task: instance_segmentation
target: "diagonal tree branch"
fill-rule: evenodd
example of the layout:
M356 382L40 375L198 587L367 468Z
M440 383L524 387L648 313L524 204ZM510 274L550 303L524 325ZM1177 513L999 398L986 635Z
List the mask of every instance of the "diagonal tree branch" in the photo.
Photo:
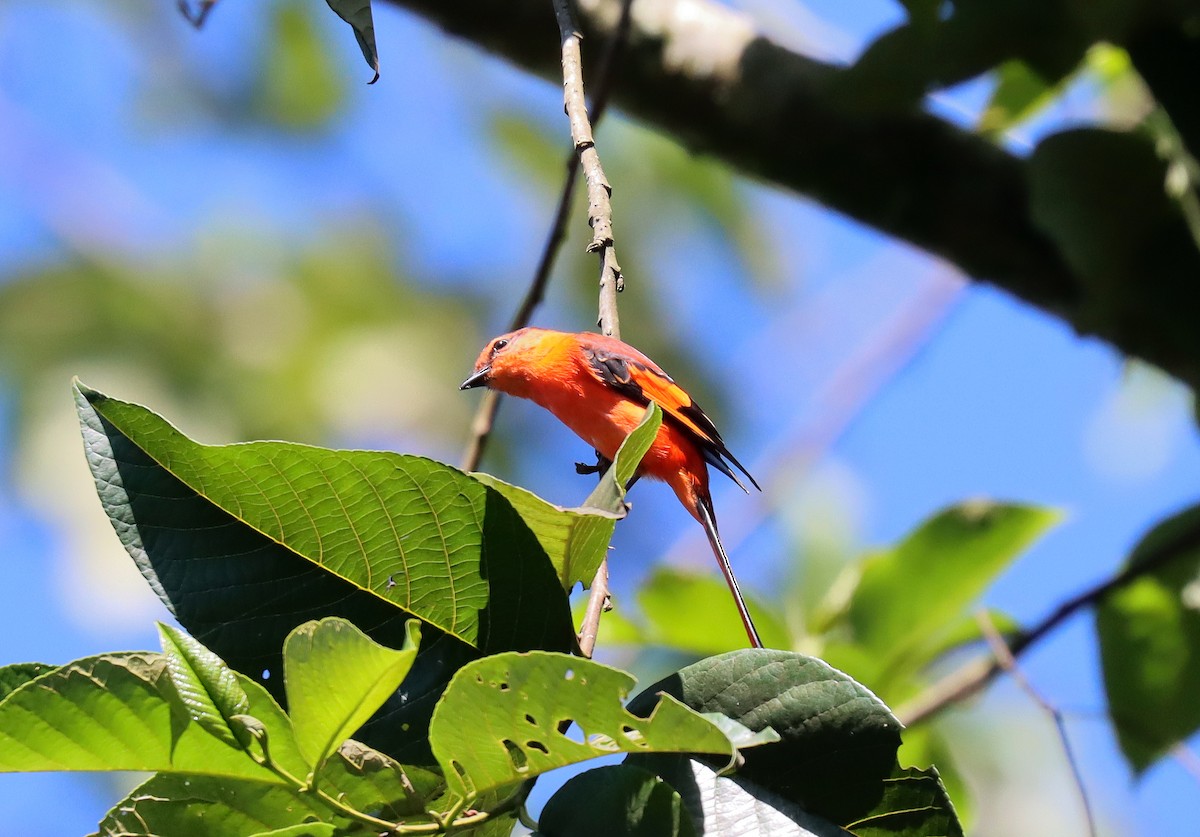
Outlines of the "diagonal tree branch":
M1173 313L1194 310L1190 285L1152 275L1122 276L1116 286L1091 283L1073 269L1032 216L1028 162L917 107L874 107L848 104L844 92L849 71L775 45L748 17L713 0L635 0L627 56L614 83L614 100L625 112L678 139L694 151L717 156L753 176L812 197L838 211L954 262L970 277L996 285L1068 322L1078 332L1098 335L1126 353L1141 356L1191 384L1200 383L1200 339L1187 319ZM555 22L545 0L390 0L458 35L546 77L556 76L560 69L542 47ZM578 0L578 24L584 36L584 61L619 19L620 0Z

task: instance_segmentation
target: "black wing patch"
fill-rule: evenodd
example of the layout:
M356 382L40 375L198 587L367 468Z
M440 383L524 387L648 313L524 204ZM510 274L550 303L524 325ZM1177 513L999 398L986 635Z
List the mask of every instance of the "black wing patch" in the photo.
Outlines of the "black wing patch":
M694 424L701 434L681 421L668 410L664 410L664 420L671 422L692 436L697 443L705 460L736 483L743 491L747 490L729 466L726 459L745 475L754 487L761 491L761 487L748 471L728 450L714 423L693 400L686 405L675 408L681 416ZM661 371L620 356L585 348L585 354L594 371L605 384L639 404L648 404L651 400L630 373L630 365L649 375L656 375L673 384L674 380Z
M650 399L646 396L641 386L634 381L629 370L629 361L619 356L610 355L592 350L585 351L591 365L604 383L641 404L648 404Z

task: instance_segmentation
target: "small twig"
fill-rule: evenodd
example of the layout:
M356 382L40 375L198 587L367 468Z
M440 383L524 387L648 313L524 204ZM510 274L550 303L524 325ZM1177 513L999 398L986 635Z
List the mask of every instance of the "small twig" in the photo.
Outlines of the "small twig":
M1068 736L1063 713L1038 692L1019 667L1015 658L987 612L981 609L976 615L977 622L998 663L1042 710L1050 716L1054 723L1080 799L1090 837L1096 837L1097 831L1095 819L1083 777Z
M534 274L526 293L510 322L507 331L515 331L529 324L536 309L543 299L557 256L566 237L566 227L574 194L580 162L579 156L573 148L565 163L566 173L553 219ZM608 41L592 88L594 92L590 116L591 124L596 125L604 114L611 89L612 70L618 54L626 42L629 30L631 0L625 0L618 25ZM462 464L463 470L472 471L477 469L491 434L502 397L498 391L488 390L482 398L472 423L470 441L464 453Z
M1030 630L1018 633L1008 645L1010 653L1015 659L1081 609L1100 603L1115 591L1200 547L1200 526L1159 543L1154 551L1102 582L1063 602L1047 617ZM945 677L897 711L896 715L907 727L925 721L952 705L976 693L1004 670L998 659L991 657L973 660Z
M616 295L624 289L624 279L615 253L612 225L611 188L604 173L592 134L592 126L587 110L582 77L581 35L572 17L568 0L553 0L561 41L565 112L568 118L573 145L583 169L588 196L589 223L594 235L586 250L600 254L598 323L601 333L620 339L620 330ZM592 582L584 618L579 633L580 653L591 658L596 643L600 619L608 599L608 570L606 557L601 563ZM628 33L630 0L626 0L614 38L615 43L621 43Z
M619 338L620 334L615 295L624 289L624 280L613 245L611 186L606 178L594 140L587 110L582 78L581 35L572 17L568 0L553 0L562 43L562 59L564 95L564 110L567 115L573 144L583 170L588 196L588 219L594 235L586 250L599 254L601 263L600 280L600 298L598 324L602 333Z

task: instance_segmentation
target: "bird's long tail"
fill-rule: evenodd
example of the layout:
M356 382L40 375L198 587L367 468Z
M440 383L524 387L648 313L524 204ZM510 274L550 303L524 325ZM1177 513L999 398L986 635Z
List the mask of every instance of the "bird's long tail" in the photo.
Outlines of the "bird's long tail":
M759 648L763 646L748 610L730 563L719 536L711 503L706 497L700 497L696 503L699 519L704 528L715 556L735 601L742 622L752 647Z

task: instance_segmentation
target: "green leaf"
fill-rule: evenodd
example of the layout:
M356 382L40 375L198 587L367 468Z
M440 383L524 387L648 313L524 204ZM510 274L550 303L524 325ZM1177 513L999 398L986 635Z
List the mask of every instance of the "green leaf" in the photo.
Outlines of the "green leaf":
M300 794L289 787L233 778L183 773L174 775L159 773L140 785L110 811L99 825L97 834L103 837L168 837L173 834L191 837L224 837L255 834L302 825L313 830L296 832L317 837L330 833L331 825L319 823L332 817L332 812L311 795ZM308 819L319 821L304 825Z
M1128 560L1131 568L1169 550L1176 557L1106 596L1098 606L1096 621L1105 686L1110 710L1121 749L1136 772L1141 773L1200 726L1200 616L1200 506L1195 506L1160 523L1141 540Z
M1006 62L997 69L997 84L976 128L981 133L993 136L999 136L1024 121L1051 102L1058 95L1059 87L1050 83L1023 61L1014 59Z
M455 669L481 653L528 648L570 649L576 643L567 600L537 539L503 497L456 469L418 457L362 451L335 451L283 443L256 443L218 447L196 444L145 408L111 399L79 384L76 397L87 454L101 500L119 536L144 576L186 629L234 669L258 678L282 701L281 652L285 636L300 622L339 615L365 628L372 639L390 648L403 645L406 622L413 614L426 622L421 651L402 690L360 734L361 739L405 760L429 758L424 731L436 700Z
M284 675L289 707L298 746L310 765L316 768L374 714L398 688L412 666L420 639L419 623L414 620L408 623L408 635L402 650L389 649L374 642L351 623L338 617L304 623L291 632L284 644Z
M999 573L1061 517L1057 512L1037 507L979 501L952 507L931 518L894 548L866 560L848 612L855 640L878 659L885 660L884 673L918 669L930 660L930 652L938 647L942 636L953 630L970 604L976 600Z
M653 770L677 790L700 833L725 837L843 837L847 833L834 824L805 810L795 803L740 775L729 777L720 775L710 767L697 760L677 756L673 757L630 757L639 764L651 765Z
M224 664L222 660L186 633L160 623L158 628L171 679L190 719L230 746L246 748L252 739L243 725L231 720L234 716L249 714L249 698L238 682L235 673Z
M275 829L250 835L253 837L335 837L339 832L339 828L332 823L313 823L312 822Z
M98 832L103 835L182 835L208 837L282 831L295 827L297 835L307 833L303 829L312 827L314 834L324 834L325 824L306 822L314 818L327 823L335 814L310 793L303 793L292 787L192 774L159 774L139 786L109 812ZM445 788L439 776L416 767L398 765L383 754L350 740L322 767L318 783L323 790L352 807L390 821L424 821L424 803Z
M33 662L7 665L0 668L0 701L17 688L27 682L55 669L53 665Z
M653 571L649 580L637 591L637 600L646 625L644 640L702 656L720 653L745 643L745 632L725 582L712 574L704 574L660 566ZM779 617L765 606L747 597L750 611L766 647L786 648L792 645L791 637Z
M716 726L669 697L647 710L647 717L635 717L622 706L636 680L630 674L581 658L547 652L525 654L507 653L472 662L458 671L438 704L430 728L431 745L452 790L464 798L531 779L551 769L618 752L697 752L732 757L732 744ZM587 739L573 742L559 730L568 722L577 722Z
M904 769L897 767L892 776L884 782L884 793L875 809L863 818L846 825L846 829L857 837L926 837L931 834L940 837L962 837L963 832L956 813L936 769L920 770L913 768Z
M902 726L883 703L864 687L819 660L792 652L753 649L732 652L697 662L646 689L630 703L629 710L640 715L648 711L659 692L676 698L698 712L719 712L756 731L771 727L782 737L778 744L767 744L744 751L745 764L738 774L781 794L812 813L838 823L846 823L869 812L882 792L882 783L893 771Z
M370 85L379 79L379 60L376 45L371 4L370 0L327 0L329 6L335 13L351 26L364 58L375 73Z
M548 800L539 820L539 834L545 837L693 837L696 832L677 792L654 773L628 764L602 766L572 777Z
M182 772L251 779L265 784L279 784L282 780L252 760L246 752L210 734L185 711L168 672L168 658L157 653L131 652L86 658L61 667L14 690L0 705L0 772L64 770L129 770ZM241 676L240 686L247 693L249 714L260 720L270 732L270 751L276 762L292 773L307 768L295 745L289 720L262 687Z
M662 410L655 402L651 401L638 425L623 441L611 466L601 478L598 485L585 502L583 506L621 513L625 511L625 487L635 474L644 456L652 444L662 423Z
M720 729L730 741L734 748L740 750L779 742L781 738L777 732L769 726L757 731L748 728L736 720L718 712L704 712L700 714Z

